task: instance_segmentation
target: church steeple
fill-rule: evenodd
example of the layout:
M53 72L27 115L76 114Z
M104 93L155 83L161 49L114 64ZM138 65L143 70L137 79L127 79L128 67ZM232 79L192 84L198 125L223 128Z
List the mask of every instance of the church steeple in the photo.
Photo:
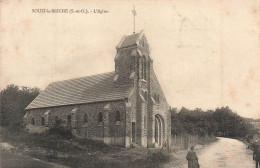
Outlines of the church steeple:
M117 80L122 82L126 82L130 80L135 76L139 78L139 79L143 79L146 80L147 78L148 64L149 64L151 60L149 56L150 52L149 46L146 39L144 32L145 31L141 31L141 32L125 36L122 39L115 49L117 49L117 53L115 59L115 71L117 75Z

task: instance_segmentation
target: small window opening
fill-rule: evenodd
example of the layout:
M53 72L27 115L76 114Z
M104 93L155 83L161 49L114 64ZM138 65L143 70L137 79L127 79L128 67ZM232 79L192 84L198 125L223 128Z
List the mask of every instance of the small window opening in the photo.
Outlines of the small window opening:
M41 124L42 126L45 125L45 121L44 117L42 117Z
M101 123L103 122L103 117L102 112L99 112L98 117L98 122Z
M118 111L116 111L116 120L117 122L120 121L120 112Z
M146 130L147 126L147 120L145 115L144 117L144 127Z
M144 95L146 102L147 100L147 92L145 90Z
M34 125L35 125L35 119L33 117L31 120L31 124Z
M58 116L55 116L55 123L56 125L59 124L58 120Z
M83 117L83 123L87 123L88 122L88 118L87 114L84 114Z

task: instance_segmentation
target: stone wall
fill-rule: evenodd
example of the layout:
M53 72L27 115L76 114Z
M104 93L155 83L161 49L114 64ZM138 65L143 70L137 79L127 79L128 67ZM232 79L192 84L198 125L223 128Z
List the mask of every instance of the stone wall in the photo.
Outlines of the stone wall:
M26 112L25 119L25 123L30 124L33 117L35 121L35 125L40 126L41 122L43 116L46 122L48 118L48 122L49 123L45 122L45 126L54 126L55 120L56 115L60 121L62 126L67 127L67 116L70 115L71 117L71 122L72 132L77 135L82 137L95 139L97 140L101 140L108 144L115 144L119 145L124 146L125 142L125 132L126 128L125 123L125 112L126 110L125 103L122 99L122 101L116 101L96 103L78 105L57 107L48 108L40 109L33 109ZM102 113L103 121L102 123L98 121L98 117L99 113ZM120 113L120 121L116 121L116 113L118 110ZM84 114L87 115L87 122L84 123L83 118ZM48 115L49 116L43 114L50 110Z
M129 78L132 72L135 72L135 53L132 52L137 48L135 47L129 47L131 48L126 48L118 49L117 53L117 57L115 60L115 70L117 75L118 73L118 79L117 83L119 84L122 83L131 82L133 81Z
M167 101L161 88L158 80L153 70L153 66L151 64L150 69L150 100L154 102L149 103L149 108L148 127L148 140L149 138L148 146L150 146L151 147L155 141L154 138L154 129L155 115L159 114L163 119L164 121L165 127L163 131L164 133L163 141L164 143L169 136L170 138L171 132L170 133L171 127L171 119L169 111L169 107ZM159 101L154 99L154 94L159 95Z

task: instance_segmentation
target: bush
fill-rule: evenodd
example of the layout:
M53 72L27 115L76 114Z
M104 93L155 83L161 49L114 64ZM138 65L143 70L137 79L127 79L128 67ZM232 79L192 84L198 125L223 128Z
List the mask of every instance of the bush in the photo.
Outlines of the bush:
M75 138L71 132L67 129L64 127L59 125L55 125L55 126L50 128L46 133L48 135L53 135L60 136L62 138L69 139L73 139Z
M160 167L161 164L166 163L170 161L170 154L165 153L160 151L160 152L149 153L146 158L140 159L137 160L133 162L133 167L143 167L147 168Z
M13 132L15 133L20 132L24 129L24 125L23 125L22 121L13 121L13 123L9 124L8 128L7 126L8 130L8 131Z
M157 152L153 153L149 155L148 154L147 160L151 161L149 162L160 163L165 163L170 161L170 155L162 152Z

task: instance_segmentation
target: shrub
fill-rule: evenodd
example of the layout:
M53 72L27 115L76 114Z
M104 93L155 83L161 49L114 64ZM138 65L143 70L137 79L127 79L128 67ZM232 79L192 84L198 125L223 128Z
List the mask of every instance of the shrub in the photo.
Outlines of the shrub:
M50 128L46 133L48 135L54 135L62 137L60 138L70 139L74 139L74 137L72 133L67 129L64 127L59 125L55 125L55 126Z
M149 153L146 158L139 159L133 162L133 167L143 167L147 168L160 167L161 164L166 163L170 161L170 155L166 153L160 151L160 152Z

